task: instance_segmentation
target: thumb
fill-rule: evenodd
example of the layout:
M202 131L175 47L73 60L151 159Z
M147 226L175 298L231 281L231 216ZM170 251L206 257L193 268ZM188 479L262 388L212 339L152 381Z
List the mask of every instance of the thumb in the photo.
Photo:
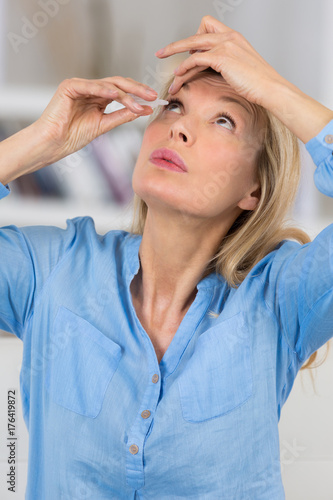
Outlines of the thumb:
M132 112L129 108L125 107L121 109L108 114L104 114L101 120L100 125L100 133L103 134L125 123L132 121L140 116L147 113L136 113Z

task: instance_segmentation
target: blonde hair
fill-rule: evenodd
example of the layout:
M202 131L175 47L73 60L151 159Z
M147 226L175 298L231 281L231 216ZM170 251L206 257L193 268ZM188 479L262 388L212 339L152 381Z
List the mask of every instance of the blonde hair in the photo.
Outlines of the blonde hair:
M256 152L257 156L257 173L261 191L259 204L254 211L245 211L238 217L220 243L217 253L210 259L204 277L214 270L223 276L231 287L237 287L245 278L251 269L280 243L286 239L291 239L303 244L311 241L308 235L297 227L287 226L286 216L294 201L300 178L300 151L297 137L269 111L257 104L249 103L253 111L254 123L260 126L255 143L249 146L249 153ZM138 195L134 194L134 210L130 234L143 234L148 208L146 204ZM319 365L313 366L318 351L314 352L300 369L315 368L321 365L327 356L328 348L326 357ZM171 75L164 85L160 93L160 99L166 99L168 95L168 89L175 75ZM222 78L220 74L209 68L196 75L213 75ZM149 120L147 126L160 114L160 106L154 110ZM211 312L211 316L218 317L215 313Z

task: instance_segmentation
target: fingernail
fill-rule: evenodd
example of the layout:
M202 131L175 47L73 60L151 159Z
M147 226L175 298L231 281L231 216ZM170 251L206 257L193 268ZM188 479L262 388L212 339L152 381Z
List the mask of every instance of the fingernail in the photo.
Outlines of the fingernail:
M164 48L160 49L155 53L156 56L163 55L164 52Z
M136 103L133 103L133 108L137 110L138 111L144 111L144 108L140 105Z
M174 85L173 83L172 83L169 88L168 91L169 93L173 91Z
M146 94L149 95L153 96L157 96L158 94L155 90L151 89L146 89Z
M173 74L177 73L177 72L179 68L179 66L175 68L173 72L175 73Z

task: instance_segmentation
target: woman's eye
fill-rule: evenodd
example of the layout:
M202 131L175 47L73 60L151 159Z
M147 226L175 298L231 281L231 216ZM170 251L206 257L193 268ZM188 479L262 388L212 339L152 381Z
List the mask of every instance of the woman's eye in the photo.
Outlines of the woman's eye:
M236 128L236 124L232 117L228 114L224 113L226 114L224 114L217 118L215 122L230 130L232 130ZM179 113L180 113L183 107L182 103L180 101L176 100L170 100L168 105L167 105L163 108L167 111L173 111Z
M216 123L219 123L224 126L230 130L233 130L235 127L235 122L230 118L232 117L222 116L216 120Z
M169 104L165 106L165 110L171 111L175 111L174 107L175 108L178 108L180 111L180 104L176 102L169 102Z

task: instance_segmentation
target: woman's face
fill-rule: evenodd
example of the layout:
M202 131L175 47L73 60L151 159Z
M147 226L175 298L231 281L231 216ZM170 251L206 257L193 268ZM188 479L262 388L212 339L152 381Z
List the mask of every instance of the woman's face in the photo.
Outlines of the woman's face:
M259 186L256 175L256 161L259 148L258 139L258 127L252 126L253 114L253 106L235 92L223 79L213 75L203 75L188 81L176 94L167 97L170 104L162 108L157 118L147 127L134 171L132 182L134 192L144 200L150 209L154 208L172 209L187 215L204 218L227 217L234 221L243 210L254 210L258 202ZM171 163L153 157L165 156L164 152L155 152L161 148L166 148L170 152L176 152L186 165L187 172L164 168ZM172 102L175 98L180 102Z

